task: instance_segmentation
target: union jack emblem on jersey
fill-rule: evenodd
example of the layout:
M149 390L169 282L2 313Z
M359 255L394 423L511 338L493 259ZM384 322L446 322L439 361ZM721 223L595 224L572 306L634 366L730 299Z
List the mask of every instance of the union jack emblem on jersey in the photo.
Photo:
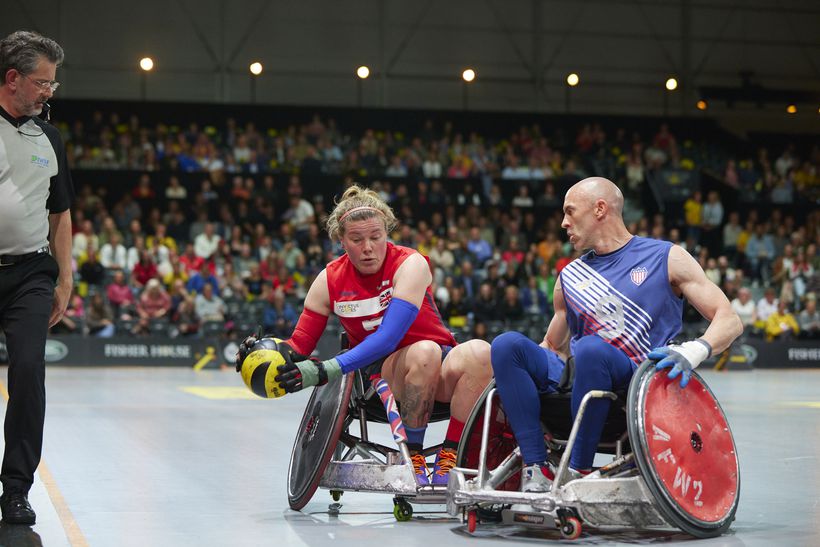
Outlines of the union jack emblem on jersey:
M646 268L642 266L634 268L630 271L630 279L636 286L640 286L645 280L647 278L648 272Z
M380 309L385 309L388 305L392 297L392 288L389 288L382 291L379 296L379 301L378 301Z

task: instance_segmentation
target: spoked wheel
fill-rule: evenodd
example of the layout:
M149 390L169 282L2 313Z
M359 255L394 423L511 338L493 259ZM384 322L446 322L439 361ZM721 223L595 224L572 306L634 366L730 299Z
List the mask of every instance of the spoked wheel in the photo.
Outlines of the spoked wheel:
M457 459L457 467L477 469L478 467L484 419L485 402L490 391L495 388L494 379L487 387L477 401L466 423L465 429L459 444ZM492 471L518 447L514 435L501 404L500 398L496 391L493 398L493 405L487 450L487 469ZM516 491L520 489L520 470L498 486L496 490Z
M680 387L678 378L669 380L666 370L655 371L654 362L646 361L637 372L630 386L628 400L628 428L636 463L661 512L669 523L696 537L703 538L718 536L727 530L734 518L738 506L740 486L739 465L734 440L724 413L714 395L699 375L694 372L686 388Z

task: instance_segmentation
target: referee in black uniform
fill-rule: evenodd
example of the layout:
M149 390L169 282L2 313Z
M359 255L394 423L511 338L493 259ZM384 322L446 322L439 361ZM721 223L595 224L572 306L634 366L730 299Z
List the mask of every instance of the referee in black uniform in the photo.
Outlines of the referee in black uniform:
M18 30L0 41L0 327L4 331L9 358L8 383L9 398L5 419L5 447L0 478L3 488L0 504L4 523L34 525L36 516L27 499L41 455L45 412L45 345L48 329L63 317L72 290L70 205L73 198L73 187L59 131L39 118L59 83L55 81L56 70L64 58L63 50L55 41L32 32Z

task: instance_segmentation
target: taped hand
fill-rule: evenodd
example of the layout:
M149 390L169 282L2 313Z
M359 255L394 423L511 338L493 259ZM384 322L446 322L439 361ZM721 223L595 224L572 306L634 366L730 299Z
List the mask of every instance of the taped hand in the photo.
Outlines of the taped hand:
M278 366L278 374L275 378L281 388L288 393L293 393L309 387L325 385L330 381L343 375L337 360L333 358L325 361L309 360L294 362L288 358L286 363Z
M681 374L681 388L685 388L691 378L692 370L698 366L701 362L709 357L711 353L711 346L701 338L678 345L675 344L654 349L648 354L648 359L657 360L656 369L673 368L668 374L669 379L674 379Z

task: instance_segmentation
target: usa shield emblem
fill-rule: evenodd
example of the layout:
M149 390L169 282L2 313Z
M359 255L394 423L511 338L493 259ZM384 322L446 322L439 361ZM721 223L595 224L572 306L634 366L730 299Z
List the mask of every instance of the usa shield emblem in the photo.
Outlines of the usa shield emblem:
M647 268L640 266L639 267L633 268L630 273L630 279L636 286L640 286L645 280L648 274Z

